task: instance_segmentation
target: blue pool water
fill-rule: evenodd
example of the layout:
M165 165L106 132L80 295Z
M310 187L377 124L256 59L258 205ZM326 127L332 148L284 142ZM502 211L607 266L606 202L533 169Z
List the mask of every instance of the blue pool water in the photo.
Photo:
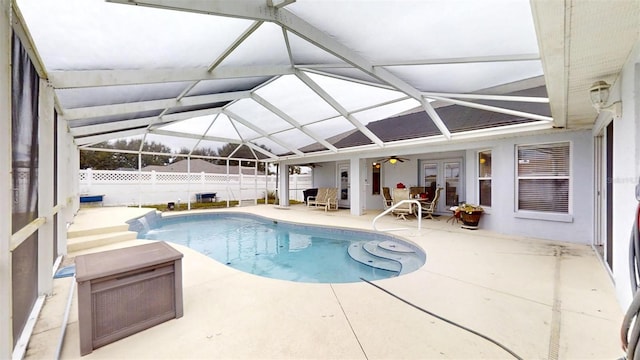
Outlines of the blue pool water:
M138 238L171 242L187 246L233 268L260 276L299 282L322 283L340 283L361 281L360 277L370 280L375 280L397 276L400 271L389 271L365 265L352 259L346 250L355 243L376 240L398 240L388 235L369 232L301 225L279 222L248 214L215 213L217 214L196 214L143 220L138 226ZM417 259L411 263L424 264L424 254L414 254ZM403 269L403 274L411 269Z

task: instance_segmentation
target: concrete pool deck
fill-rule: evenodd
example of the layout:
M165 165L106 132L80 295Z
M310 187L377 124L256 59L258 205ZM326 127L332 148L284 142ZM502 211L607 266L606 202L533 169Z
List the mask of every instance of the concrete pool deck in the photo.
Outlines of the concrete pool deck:
M431 358L468 359L511 359L509 353L484 339L433 317L367 283L331 284L305 284L265 278L237 271L185 247L174 245L183 255L184 316L161 324L93 351L84 359L193 359L212 358L235 359L419 359ZM379 286L420 307L492 338L525 359L614 359L623 356L619 336L623 312L616 300L611 278L590 246L502 235L482 230L466 230L445 221L447 217L422 221L422 230L417 230L417 220L403 221L386 215L379 222L378 229L407 228L390 233L421 246L427 253L426 265L411 274L374 282ZM61 331L61 324L72 278L54 279L54 294L47 298L27 350L26 359L53 359ZM371 220L380 212L371 210L362 216L353 216L346 210L327 212L295 205L283 210L268 204L212 211L241 211L286 221L371 230ZM108 227L145 214L149 208L82 208L68 231L88 230ZM80 359L76 301L74 297L61 355L62 359ZM144 240L125 240L111 244L69 253L64 260L67 264L80 254L142 244Z

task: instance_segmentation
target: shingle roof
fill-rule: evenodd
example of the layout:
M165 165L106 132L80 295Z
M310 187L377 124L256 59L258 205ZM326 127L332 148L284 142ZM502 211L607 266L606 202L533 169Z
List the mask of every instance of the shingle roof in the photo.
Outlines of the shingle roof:
M443 121L452 133L517 124L527 123L537 121L532 119L457 105L450 105L437 108L436 110ZM440 135L439 130L425 111L417 112L393 117L369 123L366 127L385 142L403 140ZM502 101L488 101L484 100L476 103L492 106L497 106L514 110L550 116L549 103L510 102L506 104ZM342 148L370 144L372 142L358 130L333 144L338 148ZM535 96L546 97L546 89L542 86L536 88L510 93L513 96ZM305 147L302 151L308 151Z

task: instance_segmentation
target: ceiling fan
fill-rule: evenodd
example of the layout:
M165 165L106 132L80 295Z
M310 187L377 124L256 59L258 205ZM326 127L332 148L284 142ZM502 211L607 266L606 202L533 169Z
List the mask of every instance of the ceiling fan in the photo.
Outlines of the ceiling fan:
M388 162L392 164L396 164L394 163L399 162L409 161L411 159L395 156L391 156L389 157L377 160L379 162Z

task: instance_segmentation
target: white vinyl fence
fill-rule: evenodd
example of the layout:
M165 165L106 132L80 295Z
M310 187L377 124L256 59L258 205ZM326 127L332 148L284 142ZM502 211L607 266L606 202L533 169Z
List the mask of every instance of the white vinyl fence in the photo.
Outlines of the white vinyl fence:
M276 175L253 175L200 173L148 172L100 170L80 170L79 177L79 191L81 195L104 195L103 205L107 206L126 205L126 206L160 204L171 202L179 203L196 202L196 194L203 193L216 193L216 201L253 201L259 198L264 199L267 191L272 192L276 190ZM312 177L308 174L301 175L290 175L289 192L289 198L294 200L303 201L302 191L312 186Z

